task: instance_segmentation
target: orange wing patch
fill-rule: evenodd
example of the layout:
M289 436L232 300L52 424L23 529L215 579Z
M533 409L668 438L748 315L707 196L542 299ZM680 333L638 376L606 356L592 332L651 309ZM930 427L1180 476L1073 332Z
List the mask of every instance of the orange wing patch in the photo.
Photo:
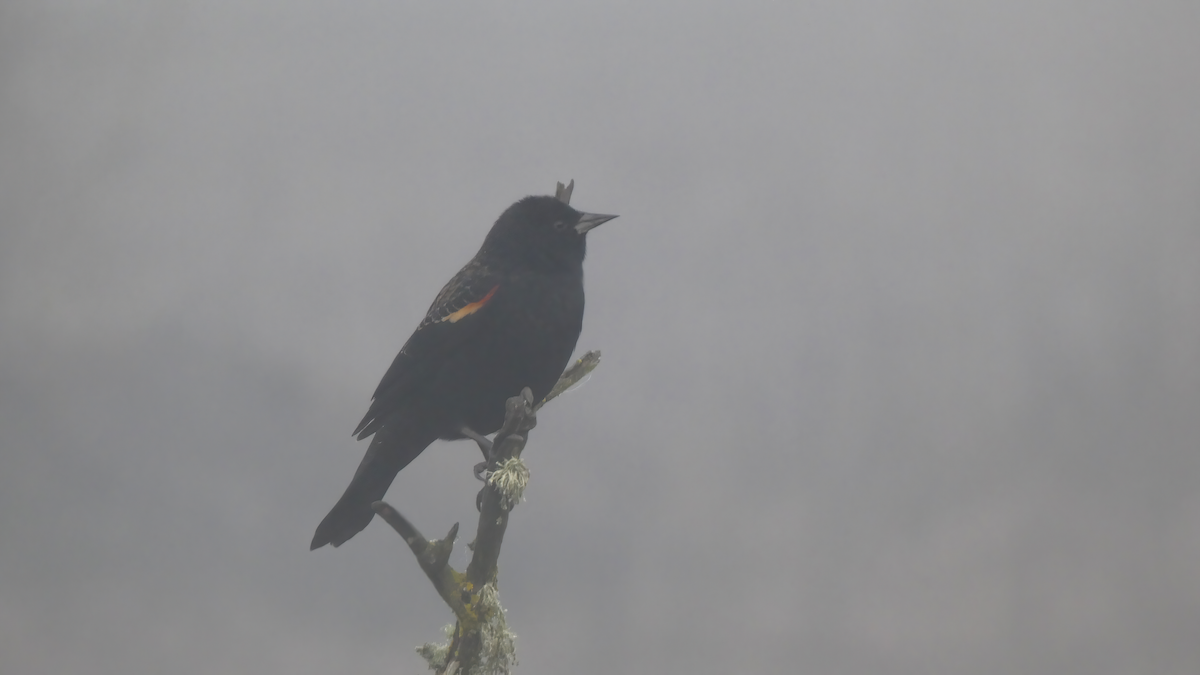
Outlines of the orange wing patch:
M454 323L482 309L492 298L498 290L499 285L492 288L484 297L477 301L470 303L446 316L439 319L439 322L447 322Z

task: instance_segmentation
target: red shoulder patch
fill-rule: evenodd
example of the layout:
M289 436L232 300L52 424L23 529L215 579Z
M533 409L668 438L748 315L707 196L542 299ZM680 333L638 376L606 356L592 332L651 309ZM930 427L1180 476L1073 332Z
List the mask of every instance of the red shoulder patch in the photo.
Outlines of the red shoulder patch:
M493 297L499 288L499 285L495 285L483 298L475 302L469 303L463 307L445 316L438 320L440 322L448 322L453 323L482 309Z

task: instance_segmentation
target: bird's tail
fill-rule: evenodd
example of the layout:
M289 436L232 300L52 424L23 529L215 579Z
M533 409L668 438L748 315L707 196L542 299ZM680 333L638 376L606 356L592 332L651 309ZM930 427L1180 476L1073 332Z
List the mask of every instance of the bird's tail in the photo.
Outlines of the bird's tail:
M424 432L414 427L420 426L401 419L392 419L383 425L375 434L352 480L342 496L317 528L309 550L314 550L327 544L337 547L365 528L373 518L372 503L382 499L399 471L405 467L436 439L436 434Z

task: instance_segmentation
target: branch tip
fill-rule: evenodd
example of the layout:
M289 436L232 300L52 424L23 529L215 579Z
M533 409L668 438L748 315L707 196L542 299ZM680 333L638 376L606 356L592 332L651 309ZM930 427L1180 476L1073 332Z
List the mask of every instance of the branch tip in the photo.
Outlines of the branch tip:
M601 358L601 353L598 349L587 352L567 368L546 398L534 407L534 413L551 400L568 390L580 382L599 365Z
M574 180L571 178L569 185L565 186L560 182L557 183L555 197L563 203L569 205L574 187Z

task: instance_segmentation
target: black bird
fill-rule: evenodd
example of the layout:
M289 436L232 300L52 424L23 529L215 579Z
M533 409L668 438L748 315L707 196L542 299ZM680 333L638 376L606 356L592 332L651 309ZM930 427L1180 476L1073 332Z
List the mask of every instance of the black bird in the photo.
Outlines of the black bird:
M383 497L396 475L437 438L449 440L496 432L503 423L506 400L530 386L536 401L546 396L569 362L581 330L584 307L583 269L588 231L617 216L581 213L553 196L528 196L509 207L494 224L476 255L443 288L378 385L368 411L353 433L360 439L375 435L347 489L316 530L310 549L344 543L367 526L374 515L370 505Z

